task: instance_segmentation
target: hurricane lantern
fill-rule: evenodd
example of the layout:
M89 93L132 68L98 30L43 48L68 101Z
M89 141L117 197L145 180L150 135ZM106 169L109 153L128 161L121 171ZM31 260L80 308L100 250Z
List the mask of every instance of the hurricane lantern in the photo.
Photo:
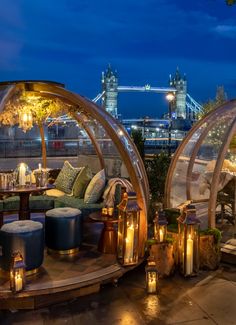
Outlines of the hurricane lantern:
M13 253L11 258L10 275L10 288L13 293L15 293L19 292L23 290L25 285L25 264L22 256L20 252L18 251Z
M25 133L33 127L33 118L31 110L25 109L19 112L19 129L20 127L23 131Z
M154 257L150 256L147 261L147 264L145 268L146 274L146 287L147 293L152 294L157 293L158 289L158 272L157 267L155 262Z
M168 223L164 211L156 211L154 221L153 219L154 225L154 237L157 241L159 243L165 242L166 241L167 229L167 225Z
M199 268L199 226L200 222L196 215L196 209L194 205L190 204L186 206L183 215L178 218L179 247L179 261L181 273L185 276L192 276L197 275Z
M32 172L28 165L22 162L23 163L18 164L16 169L15 169L14 173L16 176L16 184L20 186L24 186L32 184L31 183Z
M133 265L138 263L138 246L139 234L140 208L137 202L136 193L131 192L129 193L124 193L122 199L122 200L118 206L118 258L122 265L126 266Z

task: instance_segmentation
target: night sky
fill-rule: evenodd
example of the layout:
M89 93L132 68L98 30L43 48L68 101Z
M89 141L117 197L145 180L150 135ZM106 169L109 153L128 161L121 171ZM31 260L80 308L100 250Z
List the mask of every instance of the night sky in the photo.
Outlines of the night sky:
M216 87L223 85L229 98L236 98L236 6L227 6L224 0L201 0L197 1L183 0L121 0L117 1L107 0L34 0L1 0L0 19L0 61L1 81L21 79L38 79L59 81L66 84L66 88L92 99L101 91L101 73L109 63L118 71L119 85L140 86L147 85L167 87L169 74L173 74L178 66L181 73L186 73L188 82L188 91L193 98L201 103L215 96ZM124 118L145 116L160 117L167 108L163 94L126 93L119 95L118 109Z

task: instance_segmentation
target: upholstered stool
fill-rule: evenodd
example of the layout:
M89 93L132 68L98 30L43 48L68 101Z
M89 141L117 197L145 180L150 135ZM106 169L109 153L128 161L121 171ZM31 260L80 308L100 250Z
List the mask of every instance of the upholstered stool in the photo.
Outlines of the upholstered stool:
M5 224L1 227L0 234L0 244L2 247L2 251L1 266L3 270L7 271L10 269L11 257L14 252L18 251L22 254L24 261L26 265L26 270L28 274L34 273L41 265L43 261L44 253L44 234L43 225L39 222L34 221L30 220L24 220L20 221L16 221L9 223Z
M52 252L60 254L74 254L78 252L80 245L82 241L82 215L80 210L78 209L67 207L62 208L55 208L47 211L45 219L45 241L48 248L48 253Z

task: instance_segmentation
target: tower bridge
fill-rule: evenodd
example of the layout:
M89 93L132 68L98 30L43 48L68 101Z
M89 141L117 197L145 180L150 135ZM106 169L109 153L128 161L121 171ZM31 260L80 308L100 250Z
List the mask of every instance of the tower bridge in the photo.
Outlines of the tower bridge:
M175 74L173 77L170 74L169 81L169 87L154 87L148 84L143 86L122 86L118 85L118 80L117 71L112 71L110 64L105 72L102 73L102 92L97 95L93 100L95 102L102 101L102 105L106 111L107 111L116 118L118 118L118 93L123 92L140 92L159 93L163 94L174 93L174 99L171 103L171 112L171 116L175 115L175 118L188 119L194 119L195 116L202 111L202 106L187 93L187 81L185 76L181 76L178 67Z

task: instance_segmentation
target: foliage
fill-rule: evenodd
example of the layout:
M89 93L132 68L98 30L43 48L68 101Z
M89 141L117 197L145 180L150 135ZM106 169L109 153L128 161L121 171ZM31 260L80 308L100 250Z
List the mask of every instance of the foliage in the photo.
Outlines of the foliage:
M205 230L200 232L200 235L213 235L214 237L215 244L219 244L222 237L221 231L219 229L215 228L209 228Z
M145 140L142 134L141 130L132 130L131 137L133 140L133 141L137 148L142 159L144 160L145 153L144 150L144 146Z
M207 114L213 110L218 106L222 104L227 101L227 95L224 90L224 87L222 86L218 86L216 90L216 95L214 100L210 99L205 103L203 105L203 109L202 113L199 114L198 118L201 119L207 115Z
M172 158L168 157L167 153L162 152L159 154L155 155L152 159L148 160L145 161L146 170L149 182L150 190L152 201L157 202L163 202L164 197L165 183L167 174L171 159Z
M236 4L236 0L225 0L227 5L231 6Z

